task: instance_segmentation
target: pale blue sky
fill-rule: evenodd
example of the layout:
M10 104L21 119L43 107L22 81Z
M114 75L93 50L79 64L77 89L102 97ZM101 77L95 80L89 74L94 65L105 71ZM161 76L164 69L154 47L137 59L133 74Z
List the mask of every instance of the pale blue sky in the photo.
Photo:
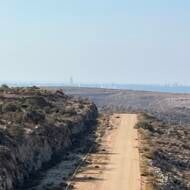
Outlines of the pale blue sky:
M62 82L68 82L71 75L76 82L140 83L172 83L177 82L183 84L190 85L190 0L98 0L94 1L86 0L5 0L0 2L0 81L39 81Z

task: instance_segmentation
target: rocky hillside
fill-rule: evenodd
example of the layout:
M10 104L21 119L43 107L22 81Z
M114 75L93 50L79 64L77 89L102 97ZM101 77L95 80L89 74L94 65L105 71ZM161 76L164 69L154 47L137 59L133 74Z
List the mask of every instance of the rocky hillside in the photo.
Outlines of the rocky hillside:
M29 88L9 88L6 86L0 87L0 190L12 190L21 185L30 175L42 168L43 164L48 162L55 156L57 156L65 151L72 143L72 138L85 131L96 121L97 113L97 109L94 104L86 100L77 99L66 95L60 90L54 91L41 90L35 87Z

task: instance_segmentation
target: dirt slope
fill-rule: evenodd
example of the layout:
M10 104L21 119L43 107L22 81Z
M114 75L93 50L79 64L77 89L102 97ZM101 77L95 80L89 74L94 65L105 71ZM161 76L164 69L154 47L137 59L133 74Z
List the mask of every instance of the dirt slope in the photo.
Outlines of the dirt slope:
M112 190L140 190L141 183L140 180L139 154L138 149L137 131L134 127L137 121L137 116L134 114L120 114L118 115L113 115L111 119L114 129L107 133L103 142L105 149L105 153L98 153L90 156L90 160L96 165L90 167L83 171L78 174L75 178L76 180L74 184L75 188L79 190Z

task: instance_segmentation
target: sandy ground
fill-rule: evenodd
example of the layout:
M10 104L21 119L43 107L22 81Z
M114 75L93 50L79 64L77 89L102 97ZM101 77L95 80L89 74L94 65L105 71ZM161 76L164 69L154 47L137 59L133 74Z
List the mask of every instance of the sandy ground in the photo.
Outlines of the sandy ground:
M75 177L73 184L75 189L82 190L139 190L141 189L140 166L138 146L138 140L137 131L134 127L137 121L137 115L133 114L122 114L116 115L116 114L111 117L111 122L113 126L113 129L108 131L104 136L100 146L100 150L96 153L89 155L87 162L87 166L83 167Z

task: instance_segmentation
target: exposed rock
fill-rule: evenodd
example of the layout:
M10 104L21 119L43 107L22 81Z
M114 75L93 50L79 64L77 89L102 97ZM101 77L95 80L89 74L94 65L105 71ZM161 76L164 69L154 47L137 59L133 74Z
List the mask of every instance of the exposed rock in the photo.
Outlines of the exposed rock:
M97 114L97 110L96 106L88 101L74 99L65 95L62 91L56 92L41 91L40 89L36 88L30 89L24 88L22 88L9 90L9 94L3 93L0 97L0 101L7 105L6 112L0 113L0 124L7 127L0 129L0 190L12 190L21 185L30 175L42 168L43 164L50 161L53 157L62 153L72 144L72 138L85 131L96 121ZM65 109L68 105L70 109ZM19 107L21 109L14 109ZM15 107L11 105L15 104Z

